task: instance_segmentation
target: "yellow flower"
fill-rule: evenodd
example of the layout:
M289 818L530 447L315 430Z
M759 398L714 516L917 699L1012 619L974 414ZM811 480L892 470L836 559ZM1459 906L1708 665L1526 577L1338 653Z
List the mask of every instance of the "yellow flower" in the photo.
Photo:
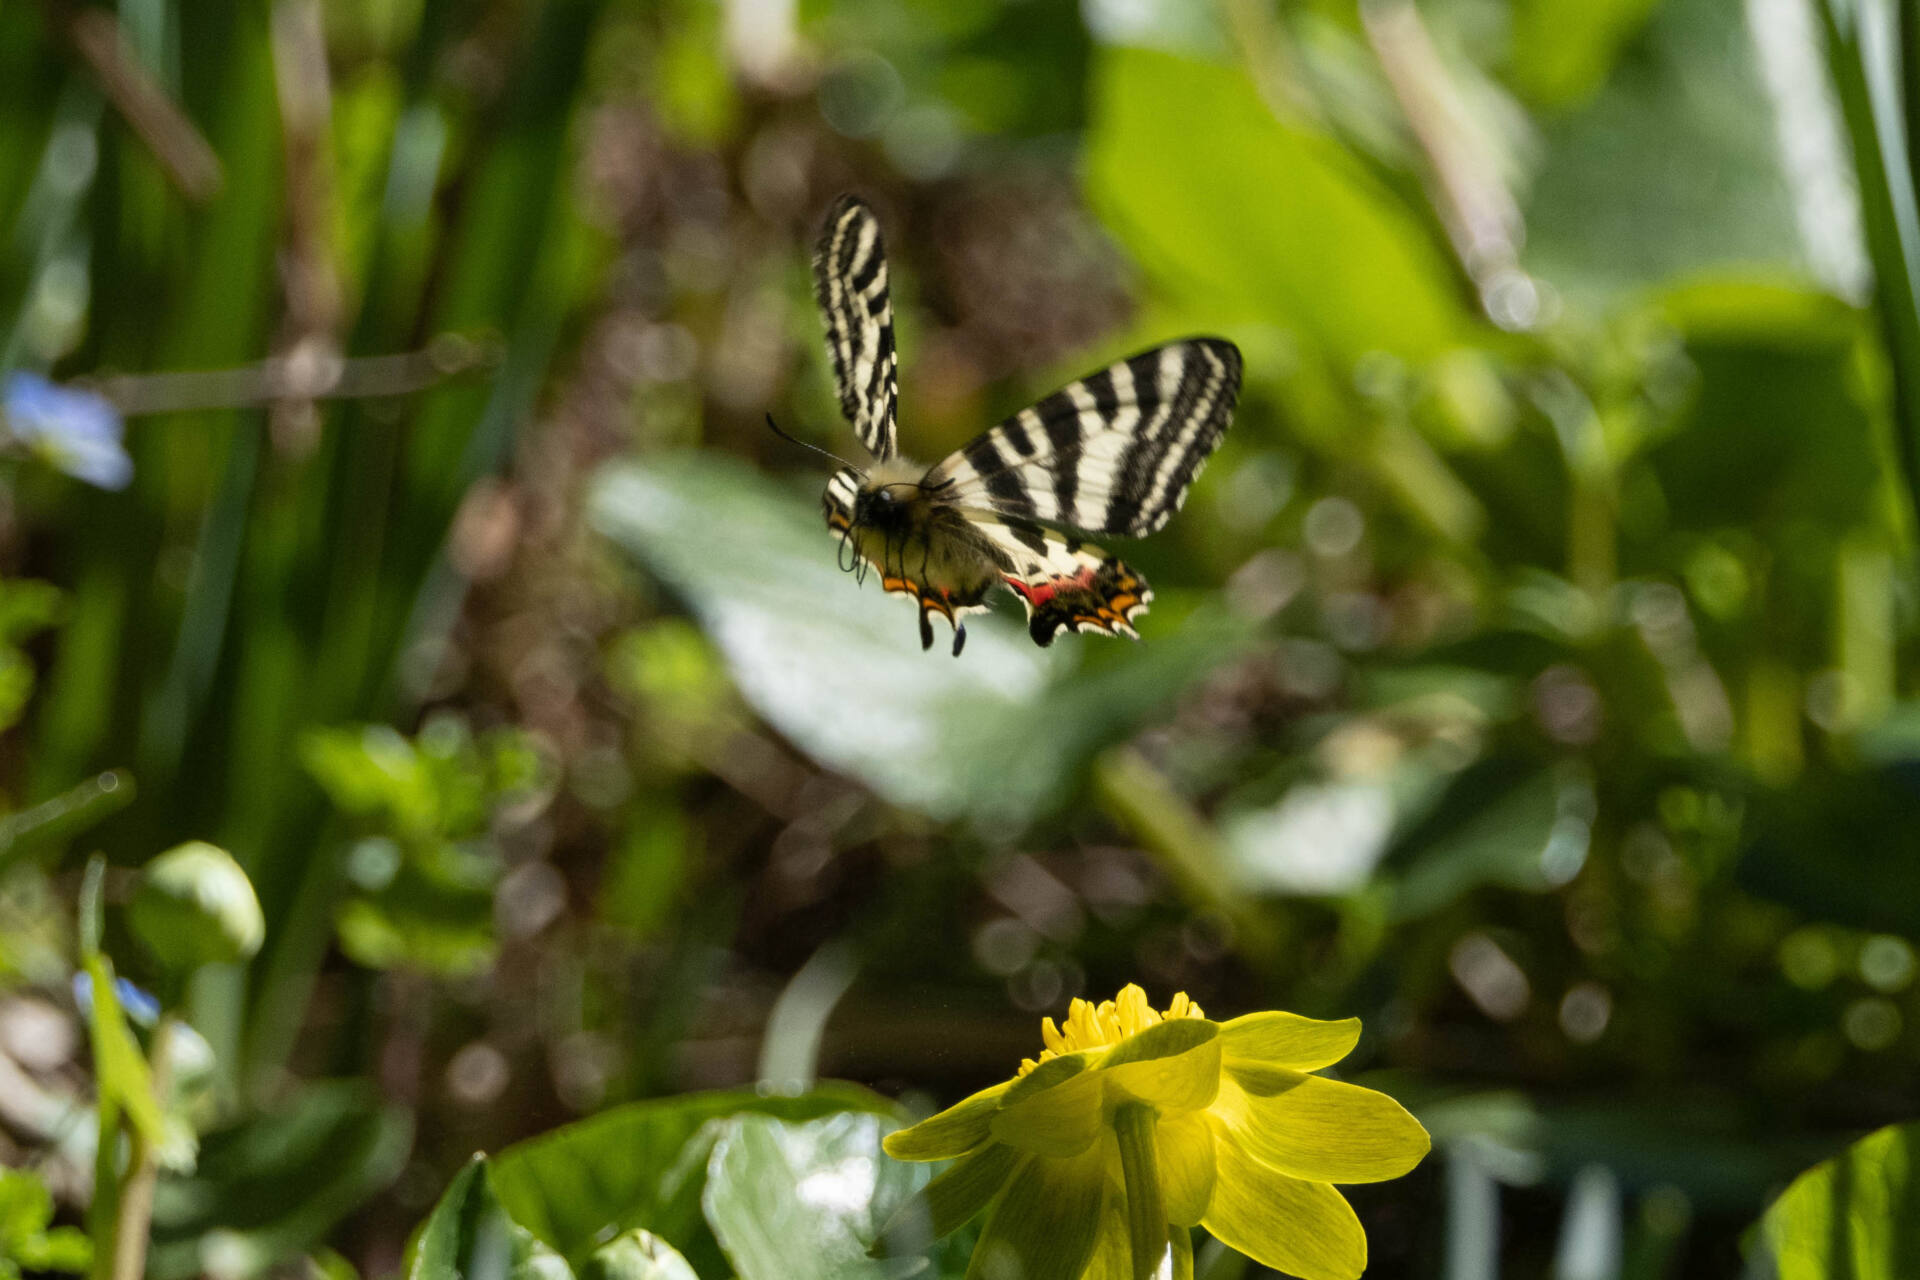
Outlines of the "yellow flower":
M1196 1225L1266 1266L1309 1280L1348 1280L1364 1271L1367 1245L1361 1223L1333 1185L1400 1177L1429 1151L1428 1133L1399 1104L1382 1093L1310 1074L1343 1058L1358 1040L1359 1020L1317 1021L1282 1012L1263 1012L1216 1024L1182 993L1163 1014L1152 1009L1140 987L1130 984L1108 1003L1074 1001L1063 1028L1043 1021L1044 1051L1015 1076L885 1140L887 1153L905 1161L955 1160L894 1216L885 1238L938 1237L989 1210L968 1272L969 1280L1140 1280L1152 1276L1191 1277L1189 1228Z

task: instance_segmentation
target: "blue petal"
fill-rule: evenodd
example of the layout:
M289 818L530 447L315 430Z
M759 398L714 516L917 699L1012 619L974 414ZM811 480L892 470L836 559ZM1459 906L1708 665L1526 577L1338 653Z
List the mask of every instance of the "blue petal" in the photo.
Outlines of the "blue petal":
M118 411L108 400L94 393L58 385L37 374L17 370L9 375L0 394L0 413L10 434L64 472L86 482L107 489L122 489L132 480L132 461L122 446L124 424Z
M117 977L114 982L114 988L120 1004L129 1019L141 1026L150 1027L158 1020L161 1009L158 999L126 979ZM83 1016L90 1017L92 1012L92 992L91 975L83 969L74 974L72 984L74 998Z

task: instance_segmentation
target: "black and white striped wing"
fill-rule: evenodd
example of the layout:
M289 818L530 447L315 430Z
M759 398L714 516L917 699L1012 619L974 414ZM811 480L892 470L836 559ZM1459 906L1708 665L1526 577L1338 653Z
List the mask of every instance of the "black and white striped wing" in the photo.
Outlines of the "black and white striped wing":
M1219 338L1195 338L1168 344L1130 357L1065 387L981 435L938 465L926 480L945 500L1094 533L1142 536L1159 530L1182 504L1189 487L1228 427L1240 387L1242 364L1238 348Z
M829 212L813 262L816 298L826 323L829 352L842 411L867 449L879 460L890 460L896 453L897 367L885 256L877 217L865 203L851 195L842 197Z

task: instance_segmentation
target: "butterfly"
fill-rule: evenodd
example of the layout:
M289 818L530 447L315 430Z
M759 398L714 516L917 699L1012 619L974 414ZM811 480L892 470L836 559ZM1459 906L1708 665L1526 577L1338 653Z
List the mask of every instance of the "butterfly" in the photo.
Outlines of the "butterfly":
M873 460L870 467L845 466L831 477L822 496L826 523L839 542L840 566L862 582L872 568L887 592L906 595L918 605L921 647L932 648L936 613L952 625L955 658L966 644L965 614L983 610L996 586L1010 590L1026 608L1031 639L1045 648L1061 630L1139 637L1132 624L1153 598L1144 577L1081 535L1143 536L1159 530L1182 505L1189 488L1228 427L1238 396L1243 362L1236 346L1218 337L1197 337L1154 347L1074 382L988 430L929 469L907 461L896 448L897 364L885 257L878 218L859 198L843 195L830 210L814 255L814 280L841 410Z

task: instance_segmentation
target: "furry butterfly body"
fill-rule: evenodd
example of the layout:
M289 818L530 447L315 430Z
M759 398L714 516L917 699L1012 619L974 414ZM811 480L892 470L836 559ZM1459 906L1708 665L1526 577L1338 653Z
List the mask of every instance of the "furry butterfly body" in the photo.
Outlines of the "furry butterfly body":
M1241 380L1239 350L1218 337L1187 339L1142 352L1067 386L991 429L931 468L898 457L896 364L885 258L877 220L865 203L844 196L830 212L815 255L815 281L842 410L875 462L870 468L845 467L830 478L822 499L829 530L840 539L841 564L859 577L877 571L884 589L916 601L923 648L931 648L936 613L953 626L956 657L965 643L964 614L985 608L994 587L1009 589L1027 608L1030 636L1043 647L1061 630L1137 636L1132 621L1151 601L1151 589L1127 564L1083 540L1082 535L1143 536L1160 528L1175 512L1230 421Z

